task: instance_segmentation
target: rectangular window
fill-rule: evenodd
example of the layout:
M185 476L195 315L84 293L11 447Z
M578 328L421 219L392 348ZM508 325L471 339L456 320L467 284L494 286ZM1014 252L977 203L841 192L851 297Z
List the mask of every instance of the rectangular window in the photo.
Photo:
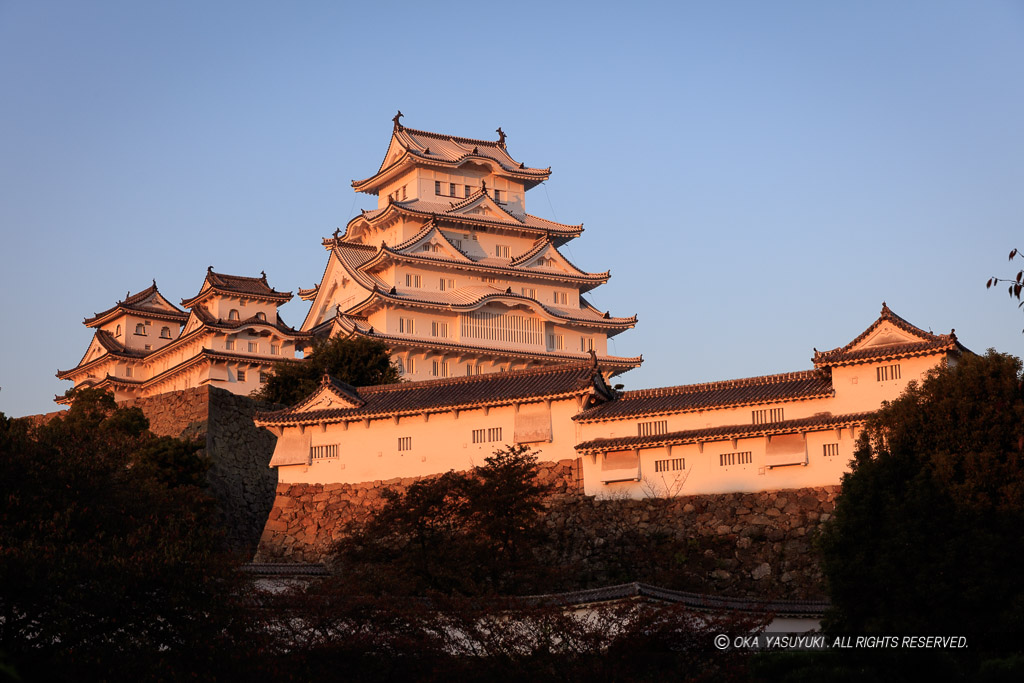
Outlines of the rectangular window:
M495 249L495 253L496 257L503 258L509 258L510 249L508 245L496 245Z
M594 337L581 337L580 351L584 352L588 352L594 350Z
M432 373L434 377L449 377L449 362L445 361L443 362L434 360L432 367Z
M892 365L881 366L876 369L876 380L881 382L891 380L900 379L901 376L899 364L890 364Z
M240 382L245 382L246 380L246 372L243 370L239 369L238 371L237 369L237 381Z
M435 181L435 194L437 195L441 195L441 181Z
M736 452L720 454L720 466L726 466L748 464L752 463L752 452L748 451L744 452Z
M680 471L685 469L685 458L675 458L671 459L655 460L655 472Z
M567 293L563 292L555 291L554 294L554 304L567 304Z
M398 437L398 450L399 452L411 450L412 446L412 441L411 437Z
M125 369L125 377L129 378L133 377L133 367L129 366L128 365Z
M529 287L522 287L521 292L523 295L531 298L536 299L536 289Z
M411 374L415 374L416 371L415 366L415 359L410 356L406 362L406 373Z
M463 187L465 192L464 196L467 198L471 195L472 191L472 190L471 186L467 185Z
M494 193L494 201L500 203L501 201L501 191L495 188Z
M502 430L501 426L496 428L488 428L488 442L502 441Z
M752 411L752 420L753 424L764 424L778 422L783 420L783 408L776 408L774 409L764 409Z
M271 344L270 351L271 355L279 355L280 353L280 345L276 344Z
M435 337L448 338L448 322L438 322L434 321L431 323L432 329L432 336Z
M658 421L638 422L638 436L643 437L663 434L667 433L667 420L660 420Z
M259 353L259 342L249 341L248 344L248 351L252 353Z
M456 184L454 183L449 183L449 194L452 198L456 196Z
M146 344L144 347L145 350L151 350L151 348L152 348L150 344Z
M226 350L234 350L235 348L235 340L233 339L227 339L225 343L225 346Z
M405 277L406 285L407 287L420 288L422 285L422 279L420 275L406 274Z
M823 444L823 456L828 457L838 456L839 452L839 445L840 444L836 443Z
M338 445L336 444L329 445L311 446L310 453L312 459L315 460L338 457Z
M564 350L564 335L558 334L548 334L548 342L549 350Z
M403 334L415 334L415 323L414 319L408 318L399 318L399 332Z
M451 290L455 288L455 280L452 278L441 278L439 281L439 287L440 291L447 291Z

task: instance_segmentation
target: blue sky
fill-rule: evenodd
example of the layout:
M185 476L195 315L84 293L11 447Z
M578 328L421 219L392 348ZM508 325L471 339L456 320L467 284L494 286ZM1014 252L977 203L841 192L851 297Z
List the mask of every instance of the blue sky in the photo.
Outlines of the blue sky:
M291 291L317 283L326 259L319 240L376 199L352 193L350 180L372 175L384 155L396 108L410 127L490 139L501 125L513 157L532 166L553 166L553 177L526 197L529 212L586 228L564 251L579 267L613 275L590 299L614 315L639 314L638 327L615 338L613 353L645 356L645 365L621 377L629 389L809 369L812 350L846 344L876 318L884 299L894 311L923 328L956 333L968 347L1022 353L1024 318L1005 294L983 288L989 275L1016 273L1005 255L1024 241L1024 6L1020 1L559 3L67 2L0 0L0 285L5 293L0 351L0 411L17 416L54 410L52 397L68 388L53 373L76 365L92 334L80 321L155 280L173 302L196 294L207 267L252 276L265 269L273 286ZM286 322L299 325L307 306L297 299L281 309Z

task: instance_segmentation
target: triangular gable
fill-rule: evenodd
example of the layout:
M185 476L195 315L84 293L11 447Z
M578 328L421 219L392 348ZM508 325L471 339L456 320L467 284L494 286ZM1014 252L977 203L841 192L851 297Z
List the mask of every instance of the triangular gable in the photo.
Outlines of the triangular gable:
M523 221L502 207L489 195L483 191L479 191L463 201L455 204L450 210L446 211L444 215L459 216L504 221L511 219L519 224Z
M406 146L398 139L397 135L393 134L390 141L387 151L379 169L378 174L384 170L396 164L406 153Z
M320 386L312 395L295 406L289 412L297 414L326 410L341 410L358 408L365 404L364 400L360 397L356 388L325 376L322 380Z
M898 327L890 321L881 321L872 332L860 341L850 347L849 351L855 351L875 347L889 346L903 344L914 344L924 341L929 341L928 338Z
M410 255L438 258L473 263L470 259L450 241L446 235L430 221L417 235L389 250L393 252Z
M884 302L882 310L878 319L852 341L843 347L833 351L840 351L844 353L866 350L879 347L940 341L943 337L925 331L915 326L892 312Z
M578 268L562 255L551 241L547 239L543 239L524 253L514 258L509 265L515 267L573 276L592 277L608 277L608 272L595 274L584 272Z
M871 359L885 356L942 352L958 353L964 350L953 333L937 335L917 327L895 314L883 303L881 314L875 322L853 340L845 346L822 352L816 350L812 361L818 366L855 362L867 362Z
M212 318L201 305L199 305L190 310L189 316L185 323L179 336L179 338L184 336L197 330L205 324L202 313L211 318Z
M148 310L165 312L174 315L184 315L184 312L168 300L158 291L155 290L145 298L132 304L132 308L139 308Z

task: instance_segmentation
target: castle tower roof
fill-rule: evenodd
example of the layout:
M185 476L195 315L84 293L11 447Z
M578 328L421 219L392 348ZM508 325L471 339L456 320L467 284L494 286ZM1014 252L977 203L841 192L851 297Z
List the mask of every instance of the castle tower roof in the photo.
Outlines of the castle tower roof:
M231 275L214 272L211 265L198 294L191 298L182 300L181 305L190 308L204 301L213 296L222 295L234 296L283 304L289 301L292 297L292 292L279 292L268 285L265 273L261 273L261 278Z
M467 138L408 128L400 124L401 113L399 112L387 152L377 173L369 178L352 181L352 186L356 191L376 195L384 185L414 166L421 166L454 169L470 164L477 164L489 167L493 174L518 180L528 189L547 179L550 175L550 168L532 168L514 159L508 154L505 143L505 135L498 128L499 140L492 141Z
M123 300L119 301L113 306L84 320L84 324L88 327L98 327L121 315L132 313L139 315L178 323L182 323L189 316L186 312L181 310L160 294L154 279L151 286L133 295L129 292Z

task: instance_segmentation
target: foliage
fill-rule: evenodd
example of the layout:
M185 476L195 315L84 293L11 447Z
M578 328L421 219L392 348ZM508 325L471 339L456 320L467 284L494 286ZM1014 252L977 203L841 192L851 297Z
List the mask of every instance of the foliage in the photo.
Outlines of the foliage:
M921 385L912 384L898 400L884 406L867 424L849 474L845 476L833 519L825 526L821 542L823 562L833 606L826 623L828 630L848 633L969 635L991 633L1020 633L1024 627L1024 588L1016 578L1024 551L1020 530L1024 524L1024 401L1020 359L990 351L984 357L966 355L953 366L934 370ZM987 645L985 639L975 639L968 646L976 653Z
M253 398L279 404L292 405L307 397L316 390L325 374L354 386L364 386L400 382L400 373L391 360L386 346L381 342L366 338L333 338L316 341L313 350L303 361L283 360L276 362L271 375L258 391L253 393Z
M516 592L537 585L544 574L531 551L540 536L539 516L545 488L536 482L537 455L525 445L502 448L486 459L485 464L468 473L450 473L416 482L403 491L385 490L385 504L367 522L353 526L336 549L341 572L361 580L365 589L378 593L421 594L427 591L467 595L498 592Z
M236 634L237 620L231 604L236 582L232 564L218 552L220 537L212 525L212 502L199 486L207 466L196 445L156 438L148 430L148 421L137 408L118 408L109 394L96 390L81 390L69 411L40 426L0 416L0 650L23 677L54 679L124 678L161 672L163 677L192 676L218 669L236 648L218 653Z
M1019 300L1018 308L1024 308L1024 300L1022 300L1022 293L1024 293L1024 269L1020 269L1014 278L1000 278L996 276L990 277L986 284L986 288L991 288L1001 283L1008 283L1007 290L1010 297ZM1010 251L1008 260L1012 262L1018 257L1024 259L1024 253L1015 248Z
M278 634L278 666L298 680L316 680L335 672L343 665L348 679L381 681L404 680L431 681L469 680L654 681L718 681L745 680L746 653L737 650L722 652L711 646L714 633L747 634L764 628L765 620L745 615L718 615L693 612L682 606L626 601L576 609L532 599L491 596L485 598L433 595L428 599L362 595L361 588L341 578L309 589L271 596L264 629ZM280 616L302 613L302 620Z

